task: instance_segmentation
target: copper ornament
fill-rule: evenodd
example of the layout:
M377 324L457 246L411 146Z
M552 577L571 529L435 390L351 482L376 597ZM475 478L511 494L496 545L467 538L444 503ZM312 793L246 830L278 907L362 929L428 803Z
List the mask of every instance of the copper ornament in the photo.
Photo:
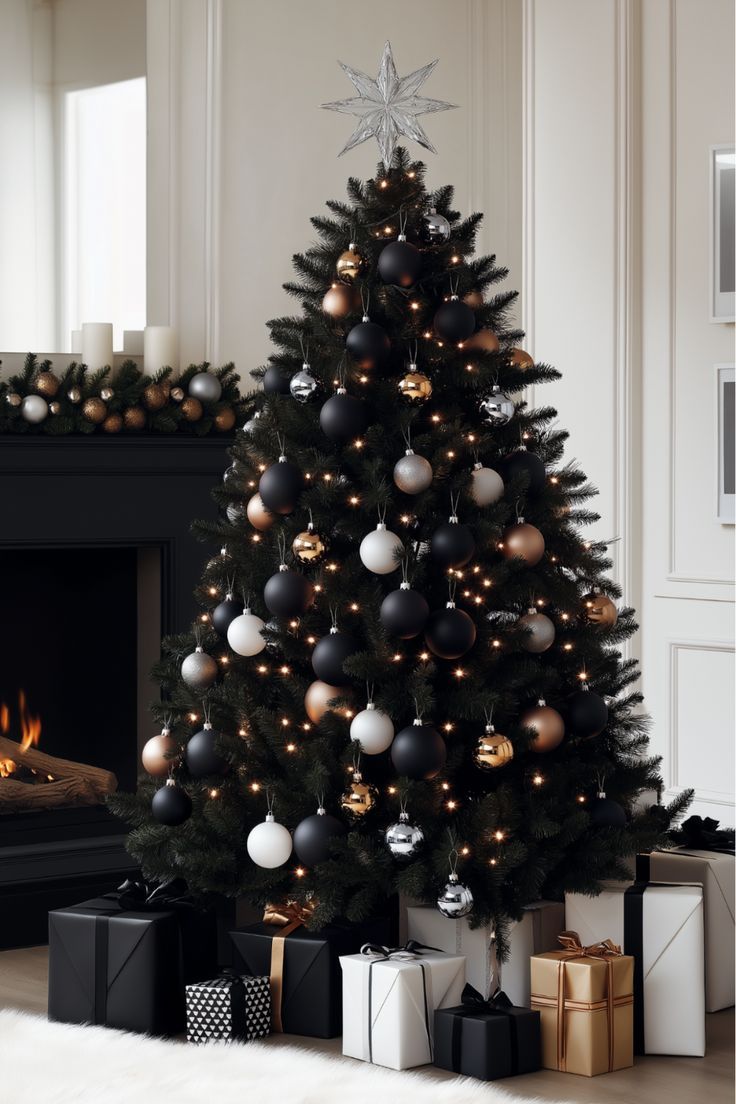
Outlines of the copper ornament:
M488 725L484 734L479 737L474 756L475 763L482 769L492 769L503 766L509 762L514 756L514 750L513 745L507 736L495 732L492 725Z
M19 407L22 402L21 396L17 393L13 392L9 392L6 396L6 400L8 404L12 407Z
M141 407L133 406L126 409L123 414L123 423L126 429L139 430L145 427L146 421L146 413Z
M50 413L54 415L58 415L61 409L61 405L58 401L53 401L49 403L49 409Z
M162 733L149 739L142 749L141 758L144 769L154 777L167 777L172 767L177 764L180 754L180 749L176 740L169 733L165 728Z
M514 347L510 351L509 357L511 365L520 370L525 370L534 367L534 360L526 351L518 347Z
M341 254L336 263L336 272L339 279L347 283L352 284L360 275L365 266L365 262L362 256L357 250L354 244L350 243L348 249Z
M118 413L111 413L113 414L108 414L102 424L102 430L110 434L120 432L123 427L123 417Z
M236 419L234 411L229 407L225 407L215 415L214 422L216 429L220 432L228 432L233 429Z
M462 343L463 350L475 350L492 353L498 352L500 347L499 340L496 334L491 330L487 328L482 328L473 334Z
M464 294L461 300L473 310L479 310L484 304L482 293L477 289L473 289Z
M52 371L41 371L34 381L35 390L41 395L48 398L53 398L57 393L61 383Z
M356 290L345 283L334 283L326 293L322 301L322 306L325 313L336 319L344 318L357 308Z
M86 400L83 405L82 409L83 417L94 424L101 424L107 416L107 407L101 398L93 397Z
M305 695L304 704L307 715L314 724L318 724L326 713L334 708L328 704L331 699L342 698L346 697L346 688L333 686L319 680L315 680L310 685Z
M311 564L317 563L323 557L327 550L327 543L311 525L295 537L292 544L292 550L296 558L302 563Z
M182 414L185 420L193 423L199 421L203 415L203 407L201 402L197 399L190 396L182 400L181 407Z
M407 374L399 381L398 388L402 397L414 402L423 402L430 398L432 393L432 385L427 376L420 372L412 371Z
M166 403L166 392L164 388L161 384L152 383L147 386L143 393L143 403L148 410L154 412L160 410Z
M545 542L542 533L534 526L525 522L521 517L518 522L505 530L503 536L502 552L507 559L519 558L523 560L530 566L534 566L541 560L545 550Z
M260 494L257 493L249 499L246 509L247 518L251 525L258 531L264 532L270 529L277 520L277 516L273 513L266 509L261 498Z
M535 752L544 753L554 750L562 742L565 732L564 720L558 711L546 705L544 700L540 699L537 706L526 711L520 718L520 725L524 728L533 730L536 734L531 745L531 750Z
M589 622L607 627L612 627L617 623L618 612L615 603L607 596L595 593L590 593L584 597L585 614Z

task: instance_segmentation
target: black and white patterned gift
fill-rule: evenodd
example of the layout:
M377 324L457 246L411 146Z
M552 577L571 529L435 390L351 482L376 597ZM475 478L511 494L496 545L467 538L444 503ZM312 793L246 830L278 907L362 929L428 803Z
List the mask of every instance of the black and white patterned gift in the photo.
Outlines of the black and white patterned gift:
M248 1041L267 1036L271 1029L271 1010L270 981L268 977L239 976L233 973L224 973L222 977L187 986L186 991L187 1019L187 1040L193 1043L204 1043L212 1040L233 1039Z

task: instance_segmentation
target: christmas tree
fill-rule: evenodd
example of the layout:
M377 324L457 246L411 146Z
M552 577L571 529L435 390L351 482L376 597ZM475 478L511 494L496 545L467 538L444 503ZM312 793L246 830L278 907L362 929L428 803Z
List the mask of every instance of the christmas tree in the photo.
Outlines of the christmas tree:
M424 165L399 148L371 181L348 181L347 201L328 201L329 215L311 220L319 242L293 259L298 280L286 285L302 312L269 322L274 349L267 365L253 373L263 384L246 399L250 418L237 436L223 484L214 491L223 520L197 529L221 548L205 567L198 596L203 611L190 632L167 640L157 674L163 698L154 711L166 730L147 744L139 791L110 802L133 826L128 847L149 878L185 877L193 892L243 895L256 904L282 899L315 900L314 927L337 916L362 920L397 890L477 923L495 921L502 951L504 923L530 902L568 890L594 892L601 878L627 877L626 856L661 843L690 794L665 807L637 800L644 791L662 791L657 759L649 758L636 661L622 657L621 645L637 630L631 608L620 608L605 544L584 539L581 528L597 519L587 503L596 492L576 465L562 461L565 438L552 407L528 408L522 391L560 378L557 370L526 355L509 317L515 294L493 290L508 274L491 256L473 257L480 214L464 218L453 208L453 188L426 189Z

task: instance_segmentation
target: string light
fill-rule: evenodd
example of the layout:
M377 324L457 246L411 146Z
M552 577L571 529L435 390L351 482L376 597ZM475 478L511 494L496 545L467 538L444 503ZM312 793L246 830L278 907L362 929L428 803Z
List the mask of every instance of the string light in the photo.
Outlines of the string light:
M535 786L541 786L544 782L544 777L539 773L537 773L533 776L532 781Z
M384 179L382 181L381 179L380 184L379 183L380 188L385 189L388 185L388 181Z
M401 653L395 653L392 658L394 662L400 662L403 658Z
M307 637L307 643L313 646L316 642L316 638L312 635L311 635Z
M569 652L573 650L573 644L571 643L565 643L563 646L563 650L567 652Z
M207 623L209 620L209 615L207 614L202 614L200 617L200 621L203 623Z
M453 459L454 459L456 454L454 450L448 450L447 454L448 458Z
M384 229L384 233L385 235L389 235L393 233L393 229L389 226L385 226Z
M229 664L230 660L229 656L225 655L223 655L219 657L219 661L224 665L225 665Z
M354 602L350 604L350 608L352 612L358 612L360 607L357 603Z
M451 799L446 802L446 806L448 810L453 811L457 808L457 802Z
M578 674L578 678L582 681L587 681L588 676L585 670L583 670Z
M497 866L497 861L494 857L489 860L489 865L493 866Z
M302 727L303 731L307 732L311 730L312 725L308 722L304 722L301 727Z
M331 482L332 478L332 474L330 473L324 473L323 477L323 481L328 483Z
M555 476L550 476L550 483L557 485L559 481L557 477Z
M298 620L294 619L289 622L289 628L294 629L298 628L298 624L299 624Z
M440 423L441 419L440 415L435 413L435 414L431 415L431 421L435 424Z
M457 679L461 679L465 677L466 673L464 669L460 668L456 668L453 673Z
M442 782L441 787L443 791L447 792L450 788L450 784L447 782Z
M251 538L253 543L259 543L261 540L261 536L258 534L253 534L252 538Z
M312 473L308 473L310 472L306 473L305 474L305 480L310 481L312 478Z
M314 588L315 592L317 593L321 593L323 589L322 585L320 584L316 584Z
M354 447L358 450L362 449L363 448L365 443L364 441L360 439L356 439L354 443Z
M253 489L256 487L256 483L254 480L250 480L247 484L249 488Z
M289 727L290 723L289 719L284 717L285 718L282 718L280 722L283 728Z
M336 572L339 568L339 564L335 562L331 562L326 565L326 569L331 572Z
M306 870L302 867L297 867L295 870L296 877L301 878L305 876Z
M492 648L497 649L501 647L501 641L498 639L494 639L492 642Z
M490 579L486 578L483 581L483 586L487 588L491 587L492 583Z
M410 179L414 179L416 175L415 171L412 170L407 173L408 178Z
M209 797L213 799L216 799L219 795L219 791L217 788L213 788L209 790Z
M500 830L496 830L493 834L493 838L498 842L502 842L505 837L505 833Z
M212 596L216 596L217 594L217 588L213 586L211 586L208 591L211 597Z
M238 736L240 737L244 737L248 734L247 733L244 727L241 727L238 731Z
M427 661L430 657L430 653L426 652L428 651L424 651L420 653L418 658L423 661Z
M569 621L569 614L565 613L561 613L561 620L565 622Z
M463 846L460 850L460 854L465 857L469 855L470 854L470 850L468 846Z
M414 311L416 311L420 309L420 305L418 302L414 301L410 303L410 308Z
M258 673L262 675L266 674L268 672L268 668L266 665L262 664L257 667L257 669Z
M262 473L266 471L266 465L264 464L259 464L258 467L258 471Z
M286 745L286 748L287 752L292 753L296 751L296 746L294 743L290 743Z
M349 498L349 504L353 506L357 506L359 504L360 500L358 496L354 495Z
M451 263L455 264L459 263L460 259L461 258L457 255L453 255L451 258Z
M260 783L256 782L252 782L250 786L251 792L255 793L259 792L261 788Z
M454 726L452 722L446 722L443 726L445 732L449 733L454 730Z
M390 785L387 789L388 794L391 795L395 795L397 791L396 787L392 785Z
M466 364L465 368L467 372L472 373L474 370L474 366L471 364Z
M198 719L198 715L195 713L191 713L190 712L189 717L190 722L195 723Z
M583 804L586 802L586 797L582 794L578 794L576 800L578 803Z

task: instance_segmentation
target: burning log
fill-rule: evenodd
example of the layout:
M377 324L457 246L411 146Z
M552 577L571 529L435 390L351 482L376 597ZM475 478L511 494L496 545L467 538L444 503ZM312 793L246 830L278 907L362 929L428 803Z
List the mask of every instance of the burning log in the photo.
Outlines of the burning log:
M28 768L46 780L42 785L33 785L10 778L0 779L0 813L12 811L29 811L71 805L89 805L102 803L106 795L117 790L117 777L107 770L49 755L33 747L24 748L18 743L0 734L0 760L7 759Z

